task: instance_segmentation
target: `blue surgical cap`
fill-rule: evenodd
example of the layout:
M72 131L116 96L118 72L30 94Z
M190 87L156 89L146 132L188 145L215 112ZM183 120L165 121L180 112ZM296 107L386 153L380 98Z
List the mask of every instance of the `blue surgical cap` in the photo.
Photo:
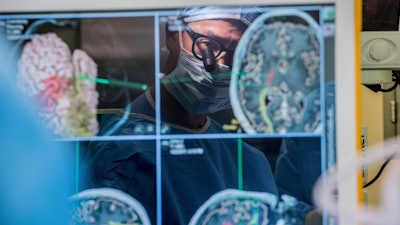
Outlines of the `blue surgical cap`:
M183 9L180 13L181 18L186 22L192 22L201 20L216 19L234 19L242 21L244 24L249 25L259 16L263 13L260 8L255 6L203 6L201 7L191 7Z

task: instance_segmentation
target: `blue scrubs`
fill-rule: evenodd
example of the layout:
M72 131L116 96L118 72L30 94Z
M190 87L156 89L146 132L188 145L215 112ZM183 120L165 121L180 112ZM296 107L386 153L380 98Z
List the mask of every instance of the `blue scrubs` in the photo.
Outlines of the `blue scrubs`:
M193 130L176 125L173 120L162 115L163 123L161 131L167 135L195 133L204 134L216 134L214 139L185 139L161 140L162 159L161 163L162 169L162 218L163 224L188 224L191 218L199 207L214 194L222 190L230 188L239 189L238 162L238 139L224 139L218 138L217 133L226 133L216 121L209 119L202 129ZM141 202L149 214L152 224L156 224L156 140L140 140L93 142L89 144L88 154L91 179L90 187L111 187L119 189L131 195ZM130 104L130 115L121 126L115 126L124 117L120 114L109 119L109 123L101 129L102 134L114 129L113 135L155 134L155 123L154 106L148 94L143 94ZM266 192L278 195L276 184L268 161L263 153L246 143L242 143L243 183L243 190Z

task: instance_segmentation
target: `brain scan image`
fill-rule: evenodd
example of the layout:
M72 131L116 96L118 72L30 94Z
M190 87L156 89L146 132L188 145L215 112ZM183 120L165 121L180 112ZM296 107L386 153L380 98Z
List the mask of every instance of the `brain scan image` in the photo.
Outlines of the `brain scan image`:
M321 123L319 90L320 86L320 37L318 25L310 15L302 11L288 10L276 10L268 12L259 17L248 29L244 34L235 52L230 91L231 104L236 118L247 133L278 133L282 134L290 132L316 132Z
M98 94L96 90L96 83L92 81L97 77L97 65L90 56L80 49L75 49L72 53L67 44L54 33L38 34L24 45L22 51L19 61L17 79L24 92L37 103L38 107L39 115L44 122L45 126L56 135L62 137L87 136L91 136L96 134L98 129L98 123L96 119L96 112L98 101Z
M246 191L234 189L226 189L215 194L198 209L190 221L189 225L236 225L240 224L255 225L290 225L303 224L303 219L300 219L300 214L296 213L293 207L297 205L297 200L291 196L283 195L281 201L274 195L269 193L261 192Z
M88 189L78 193L70 198L73 204L72 216L69 225L149 225L151 224L147 213L141 203L129 195L119 190L111 188L95 188L91 189Z

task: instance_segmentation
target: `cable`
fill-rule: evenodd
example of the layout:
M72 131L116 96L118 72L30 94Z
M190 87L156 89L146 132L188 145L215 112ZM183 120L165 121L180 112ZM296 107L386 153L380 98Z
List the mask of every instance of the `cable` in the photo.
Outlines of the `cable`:
M392 81L394 81L394 82L393 86L387 89L382 89L381 84L365 84L363 85L367 87L371 90L375 92L389 92L395 90L400 84L400 71L392 71Z
M373 184L380 176L387 165L395 156L395 154L393 154L393 155L387 158L382 165L378 172L372 180L363 185L363 188L366 188ZM376 91L388 92L392 91L400 85L400 72L398 71L392 71L393 81L395 82L393 86L392 87L388 89L384 89L380 88L381 89Z
M391 88L387 89L382 89L381 87L380 91L383 92L389 92L394 90L400 83L400 78L399 71L392 71L393 81L395 82L393 86Z
M378 172L373 179L368 182L362 186L364 187L362 188L366 188L368 187L378 180L378 179L381 175L383 171L389 162L394 158L396 154L394 154L392 155L385 160Z
M363 188L366 188L373 184L378 179L389 162L394 158L396 154L393 154L393 155L387 158L382 165L378 172L372 180L363 185ZM393 81L395 82L393 86L391 88L387 89L382 89L380 86L380 84L378 89L374 89L375 92L379 91L384 92L388 92L392 91L400 85L400 71L392 71Z

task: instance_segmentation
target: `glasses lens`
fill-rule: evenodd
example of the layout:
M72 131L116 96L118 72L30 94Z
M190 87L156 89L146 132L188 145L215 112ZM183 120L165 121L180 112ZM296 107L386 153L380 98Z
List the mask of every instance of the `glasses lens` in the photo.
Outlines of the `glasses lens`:
M208 49L210 51L214 54L214 57L216 57L220 54L221 50L221 45L217 42L211 39L204 37L201 37L197 38L194 44L194 53L198 58L202 59L202 54L203 56L204 51Z

